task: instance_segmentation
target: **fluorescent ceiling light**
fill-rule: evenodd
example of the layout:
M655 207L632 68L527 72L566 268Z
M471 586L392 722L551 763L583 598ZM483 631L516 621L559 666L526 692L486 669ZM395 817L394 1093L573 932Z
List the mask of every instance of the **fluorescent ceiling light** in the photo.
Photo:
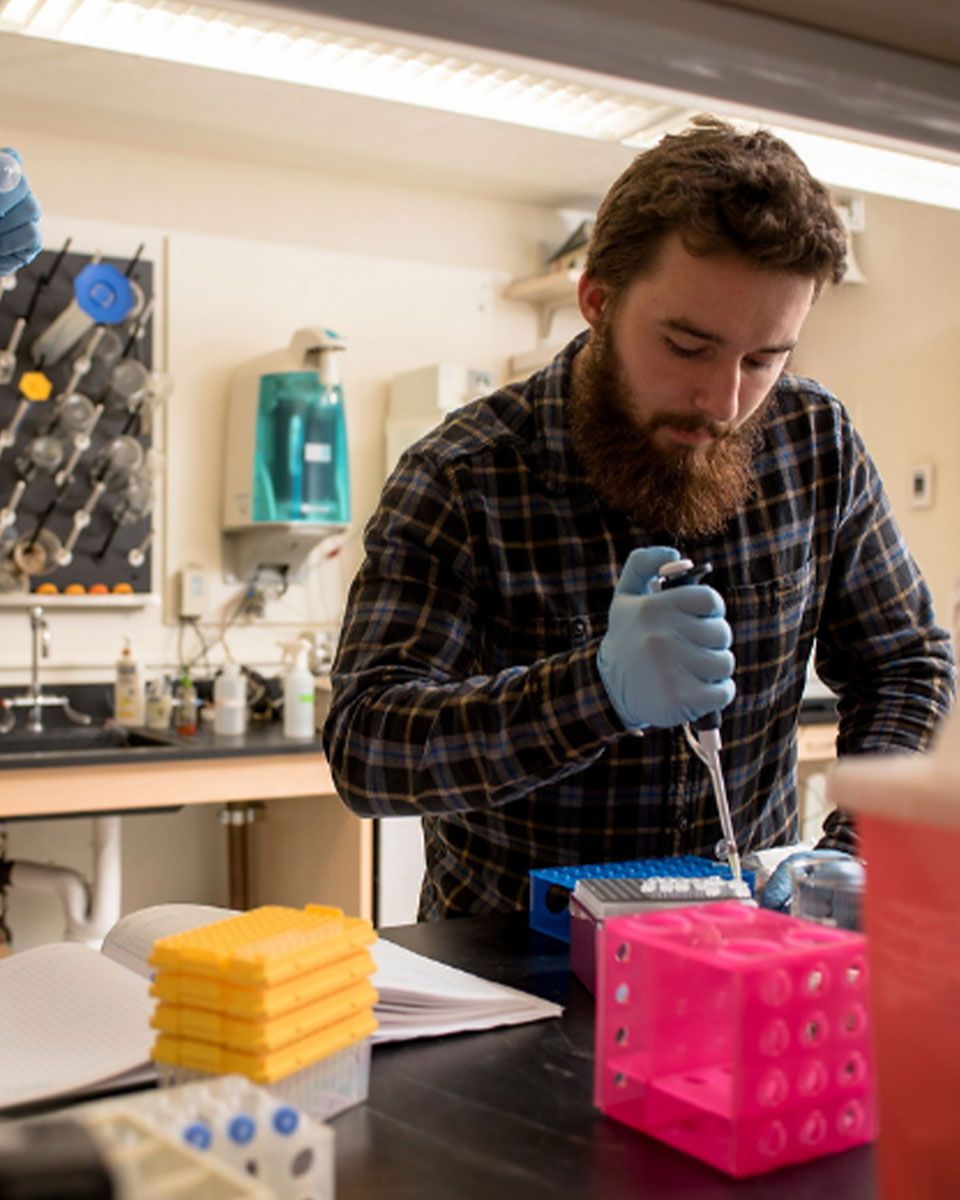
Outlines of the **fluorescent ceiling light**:
M0 0L0 30L51 40L355 94L634 147L650 145L664 132L682 127L693 112L652 94L644 97L607 79L601 84L549 75L545 67L516 60L480 61L461 47L403 45L373 31L313 27L296 19L296 14L249 5L245 11L161 0ZM960 210L960 163L935 159L921 149L915 154L784 127L767 124L795 147L815 175L834 187L866 191Z
M0 0L0 29L90 47L235 72L485 118L592 139L616 142L676 111L669 106L629 94L552 77L544 71L476 61L455 49L450 52L406 46L365 33L361 35L310 27L287 20L165 0Z
M896 198L960 210L960 162L949 162L923 156L921 151L911 153L787 127L776 122L748 120L727 118L741 129L766 128L791 145L804 161L813 175L836 190L865 191ZM653 140L642 134L625 140L625 144L640 148L651 145Z
M836 188L873 192L892 197L960 210L960 165L921 156L776 126L769 126L776 134L792 145L814 175Z

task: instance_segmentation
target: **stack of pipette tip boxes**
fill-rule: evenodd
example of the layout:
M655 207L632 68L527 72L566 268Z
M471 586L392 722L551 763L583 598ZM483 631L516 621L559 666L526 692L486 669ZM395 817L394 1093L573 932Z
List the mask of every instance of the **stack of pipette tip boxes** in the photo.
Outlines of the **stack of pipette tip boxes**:
M150 961L156 972L151 993L158 1001L151 1024L159 1031L152 1050L162 1084L179 1084L226 1074L240 1074L322 1120L367 1098L371 1033L378 1026L372 1010L378 996L369 979L375 968L367 946L376 938L369 921L347 917L337 908L308 905L304 910L266 906L155 942Z

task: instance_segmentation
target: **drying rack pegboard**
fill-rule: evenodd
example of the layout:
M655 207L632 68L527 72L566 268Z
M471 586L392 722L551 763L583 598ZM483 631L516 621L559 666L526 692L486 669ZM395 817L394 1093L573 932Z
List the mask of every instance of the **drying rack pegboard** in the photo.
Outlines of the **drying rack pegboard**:
M35 602L39 588L44 604L59 607L138 607L152 599L154 519L159 495L159 466L154 437L157 403L163 401L164 378L153 373L155 266L134 241L126 257L79 252L68 242L45 250L15 277L15 286L0 296L0 352L9 346L18 321L27 318L16 345L12 378L0 387L0 431L9 428L23 400L23 375L46 376L52 386L49 399L27 404L11 443L0 452L0 514L16 500L15 515L0 533L0 607L18 607ZM74 279L95 260L117 269L132 282L138 303L124 322L88 327L70 349L53 361L45 361L37 342L74 300ZM86 398L95 419L91 428L71 429L64 419L67 396L78 392ZM37 438L53 437L64 451L56 466L48 456L37 465ZM89 503L96 481L109 481L78 532L74 515ZM130 473L109 469L110 451L124 438L120 466ZM139 402L130 387L130 377L151 377ZM118 363L128 363L123 381L117 373ZM129 366L130 362L142 364L143 373ZM90 366L77 378L85 358Z

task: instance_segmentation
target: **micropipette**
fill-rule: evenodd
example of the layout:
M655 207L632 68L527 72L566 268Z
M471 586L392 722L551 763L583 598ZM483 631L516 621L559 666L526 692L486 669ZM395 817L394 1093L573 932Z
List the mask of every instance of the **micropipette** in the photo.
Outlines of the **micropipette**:
M686 739L694 752L707 768L713 789L722 832L727 861L735 881L742 881L742 869L720 759L722 745L720 734L721 715L718 710L703 715L693 723L695 734L689 722L683 726ZM655 583L660 591L691 584L699 584L712 568L709 563L697 568L690 559L682 558L661 567Z

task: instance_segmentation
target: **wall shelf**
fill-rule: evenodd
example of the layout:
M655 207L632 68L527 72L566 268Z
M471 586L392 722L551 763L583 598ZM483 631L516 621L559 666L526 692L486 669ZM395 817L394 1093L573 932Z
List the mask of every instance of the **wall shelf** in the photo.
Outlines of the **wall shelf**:
M549 335L554 315L563 308L576 306L577 300L577 286L581 271L569 269L549 272L516 280L507 285L504 294L505 298L529 303L536 309L538 317L538 335L541 340L546 339Z
M18 592L0 594L0 610L24 610L38 605L48 610L91 609L135 610L157 605L161 602L157 593L138 593L114 595L82 594L84 595L43 594Z

